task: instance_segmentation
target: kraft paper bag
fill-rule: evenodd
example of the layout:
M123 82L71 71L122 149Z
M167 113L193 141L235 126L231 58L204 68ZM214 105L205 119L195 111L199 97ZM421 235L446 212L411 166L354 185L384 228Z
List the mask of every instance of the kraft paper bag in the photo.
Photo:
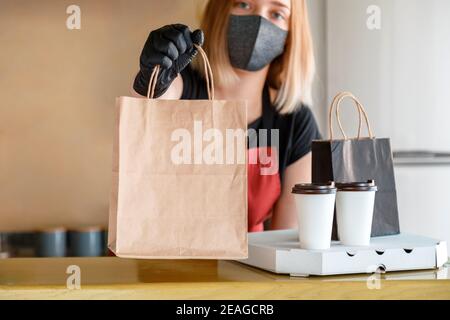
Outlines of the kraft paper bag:
M312 182L326 182L330 181L343 182L354 182L374 180L378 188L375 198L375 203L371 235L376 236L394 235L400 233L396 191L393 162L389 138L378 139L373 136L368 117L364 108L357 98L352 94L347 92L342 92L335 97L329 111L329 130L330 139L322 141L312 141ZM340 104L344 98L350 98L355 102L359 113L359 121L358 138L349 140L343 129L339 116ZM340 140L333 139L332 113L335 108L338 125L344 138ZM367 125L369 134L369 138L361 138L362 115ZM335 217L333 227L333 239L338 240L336 221Z
M168 259L242 259L248 257L247 228L247 160L246 149L247 107L245 101L224 101L214 100L214 87L211 69L205 53L197 47L203 59L208 90L210 100L161 100L126 97L117 98L117 116L113 158L113 182L110 203L109 234L108 241L109 247L118 257ZM159 67L156 67L151 77L148 98L153 96Z

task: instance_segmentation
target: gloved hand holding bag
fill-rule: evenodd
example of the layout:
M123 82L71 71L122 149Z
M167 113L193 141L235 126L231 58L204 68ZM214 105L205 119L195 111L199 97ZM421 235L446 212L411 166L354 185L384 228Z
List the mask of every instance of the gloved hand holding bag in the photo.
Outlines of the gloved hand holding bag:
M187 26L180 24L175 24L171 25L167 25L150 33L140 56L140 69L135 78L133 87L135 91L141 95L146 96L149 84L150 76L155 66L160 65L161 69L158 76L154 98L159 97L165 93L173 81L184 68L190 63L197 53L197 49L195 49L194 44L201 46L203 45L204 37L203 32L199 30L191 32Z

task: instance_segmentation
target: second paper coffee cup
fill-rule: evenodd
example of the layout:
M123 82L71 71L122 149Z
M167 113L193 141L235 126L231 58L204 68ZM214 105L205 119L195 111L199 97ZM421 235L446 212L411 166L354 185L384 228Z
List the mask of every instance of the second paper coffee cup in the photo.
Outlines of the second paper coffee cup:
M337 192L336 199L336 213L338 233L338 237L343 245L356 246L368 246L370 242L374 205L375 195L377 188L373 179L366 182L336 183Z
M331 237L336 193L336 189L332 181L328 184L299 184L295 185L292 191L295 197L298 220L298 227L300 247L303 249L318 250L322 250L329 249L331 244Z

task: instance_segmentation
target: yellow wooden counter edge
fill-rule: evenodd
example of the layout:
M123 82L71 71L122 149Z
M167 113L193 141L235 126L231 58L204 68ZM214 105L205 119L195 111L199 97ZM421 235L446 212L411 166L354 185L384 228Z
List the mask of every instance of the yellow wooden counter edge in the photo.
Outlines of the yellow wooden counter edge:
M450 280L424 280L412 281L408 280L388 281L381 280L381 289L368 289L367 284L361 281L347 282L332 281L328 282L311 282L299 280L283 281L260 283L248 282L210 283L158 283L125 285L87 285L77 289L70 290L60 286L0 286L0 299L128 299L233 299L248 299L253 300L268 299L361 299L450 299Z
M313 277L305 278L274 274L233 261L191 260L140 260L111 258L4 259L0 261L0 299L252 299L421 299L450 299L450 270L447 266L439 270L418 270L409 272L391 273L379 276L380 289L369 289L367 281L371 275L349 275L325 277ZM80 279L81 289L67 289L66 284L68 279L67 266L79 266L81 271Z

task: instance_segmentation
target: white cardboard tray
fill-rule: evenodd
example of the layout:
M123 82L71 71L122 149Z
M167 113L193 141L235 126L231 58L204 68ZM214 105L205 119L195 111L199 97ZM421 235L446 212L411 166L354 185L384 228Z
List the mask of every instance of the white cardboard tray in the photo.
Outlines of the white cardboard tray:
M239 262L280 274L289 274L293 276L326 275L365 273L372 273L380 269L384 272L429 269L439 268L447 262L447 245L445 241L441 241L426 237L406 234L372 238L370 246L364 247L357 247L343 246L337 241L333 241L330 250L300 250L297 230L278 230L252 233L248 233L249 249L248 258Z

